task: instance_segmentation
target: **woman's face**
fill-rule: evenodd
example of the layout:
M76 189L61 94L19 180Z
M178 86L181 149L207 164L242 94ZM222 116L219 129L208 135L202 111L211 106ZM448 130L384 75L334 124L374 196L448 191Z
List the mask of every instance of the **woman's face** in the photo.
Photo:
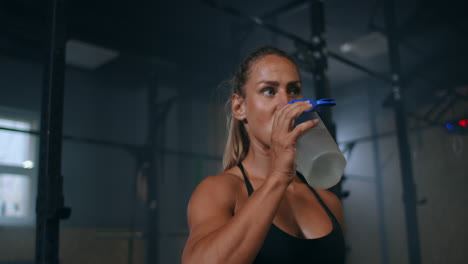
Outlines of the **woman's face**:
M289 60L283 57L276 55L268 55L254 62L251 66L245 87L245 97L242 101L245 121L245 126L252 144L260 143L262 147L268 147L270 142L272 127L275 112L285 106L289 101L302 98L302 86L298 70L294 64Z

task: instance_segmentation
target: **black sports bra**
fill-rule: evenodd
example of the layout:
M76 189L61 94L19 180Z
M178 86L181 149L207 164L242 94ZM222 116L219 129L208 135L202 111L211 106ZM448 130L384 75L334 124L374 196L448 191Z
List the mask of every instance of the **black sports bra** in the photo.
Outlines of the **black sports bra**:
M338 221L314 189L306 183L305 178L298 172L297 174L301 181L307 184L309 188L330 217L333 225L333 230L328 235L315 239L308 239L298 238L287 233L280 229L276 225L272 224L263 244L253 264L263 264L280 263L284 264L307 263L344 263L345 255L345 243L342 231ZM243 174L249 197L254 191L241 163L238 166Z

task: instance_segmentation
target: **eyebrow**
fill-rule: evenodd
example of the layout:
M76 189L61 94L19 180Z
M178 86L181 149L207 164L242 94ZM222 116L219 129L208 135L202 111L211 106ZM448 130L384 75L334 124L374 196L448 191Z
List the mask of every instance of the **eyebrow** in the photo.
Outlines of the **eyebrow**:
M258 84L264 83L267 84L274 86L279 86L279 82L275 81L271 81L261 80L263 81L259 81ZM288 85L295 84L301 84L301 81L299 80L295 81L292 81L288 83Z

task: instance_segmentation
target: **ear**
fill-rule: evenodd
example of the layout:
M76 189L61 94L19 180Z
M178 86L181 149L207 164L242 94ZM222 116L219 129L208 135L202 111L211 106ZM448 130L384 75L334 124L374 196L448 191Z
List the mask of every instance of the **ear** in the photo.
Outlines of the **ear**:
M232 106L232 111L233 117L237 119L238 120L243 121L246 119L245 112L245 103L244 98L239 95L235 93L234 93L231 98Z

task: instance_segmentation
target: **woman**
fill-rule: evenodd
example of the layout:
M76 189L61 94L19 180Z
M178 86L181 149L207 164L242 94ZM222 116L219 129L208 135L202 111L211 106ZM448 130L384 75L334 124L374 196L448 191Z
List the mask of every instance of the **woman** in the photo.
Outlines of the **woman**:
M208 177L200 183L192 195L188 207L188 220L190 232L182 258L182 263L344 263L343 219L340 201L334 194L326 190L315 190L308 186L302 176L296 172L295 159L295 143L300 134L318 124L317 120L307 121L293 128L293 120L303 112L312 108L310 102L299 102L287 104L290 100L303 98L301 92L302 87L297 65L286 53L273 47L265 46L251 53L241 64L232 81L233 91L230 101L232 114L229 134L224 156L224 172L218 175Z

